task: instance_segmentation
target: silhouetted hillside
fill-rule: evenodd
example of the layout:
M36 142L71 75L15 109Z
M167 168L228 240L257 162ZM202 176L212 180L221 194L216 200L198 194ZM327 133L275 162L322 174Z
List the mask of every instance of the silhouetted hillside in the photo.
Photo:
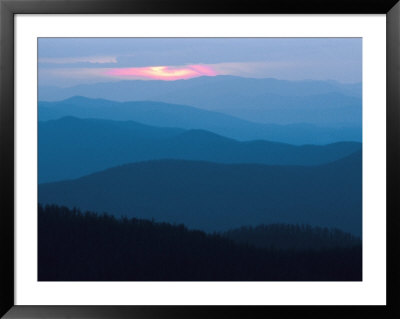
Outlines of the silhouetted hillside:
M256 164L221 164L205 162L169 160L143 162L130 164L113 168L74 180L39 185L39 202L59 204L99 212L107 211L112 214L143 218L154 218L159 221L183 223L189 227L210 231L226 230L246 225L278 223L307 224L339 228L357 235L361 235L362 207L362 175L361 152L336 162L315 167L285 166L271 166Z
M317 227L312 227L308 225L278 224L271 224L269 225L261 225L254 227L248 227L244 226L240 228L228 231L223 233L223 237L229 238L238 243L246 244L261 248L302 251L300 250L324 250L328 249L361 245L361 239L338 229L333 229Z
M38 123L39 171L39 183L56 181L75 178L118 165L140 161L160 159L177 159L209 161L223 163L259 163L273 165L316 165L334 161L361 149L361 144L354 142L344 142L320 146L314 145L296 146L274 142L260 141L241 142L220 136L211 132L200 130L187 130L172 128L163 128L146 125L130 121L115 121L95 119L81 119L71 117L67 117L57 120Z
M134 219L117 219L109 215L83 214L76 210L53 206L43 207L39 205L38 214L38 281L45 281L358 281L362 280L362 254L361 245L318 251L305 251L299 252L261 249L235 243L218 235L208 235L200 231L189 230L183 225L174 225Z
M202 129L231 138L243 141L247 140L265 140L295 144L325 144L342 141L355 141L360 142L362 138L361 125L340 125L335 127L321 126L300 123L288 125L264 124L247 121L226 114L196 108L190 106L147 101L141 102L126 102L122 103L98 99L90 99L82 97L74 97L63 101L55 102L39 102L38 111L40 121L56 119L66 116L73 116L81 118L94 118L121 121L130 120L154 126L190 129ZM306 112L316 113L310 110ZM341 115L342 111L337 113Z

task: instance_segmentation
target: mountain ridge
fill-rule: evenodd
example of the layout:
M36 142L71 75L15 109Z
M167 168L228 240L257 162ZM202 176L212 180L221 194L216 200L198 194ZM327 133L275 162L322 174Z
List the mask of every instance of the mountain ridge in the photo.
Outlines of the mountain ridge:
M203 129L231 138L244 141L261 139L292 144L326 144L339 141L362 141L361 127L344 126L336 127L327 127L310 124L290 124L285 125L256 123L218 112L199 109L191 106L146 101L120 102L101 99L92 99L76 97L58 102L38 102L38 113L39 121L43 121L60 118L66 116L73 116L81 118L96 118L114 120L131 120L148 125L166 127L177 127L185 129Z
M160 221L183 223L189 227L209 231L220 231L240 227L244 222L249 225L279 223L295 223L338 228L359 236L361 232L362 200L362 175L361 152L356 156L350 156L347 161L339 160L335 163L310 167L288 166L271 166L259 164L224 164L201 161L169 160L149 161L122 165L73 180L39 185L39 202L43 204L56 204L99 212L105 211L121 216L144 218L154 218Z
M361 149L361 143L353 142L340 142L322 146L316 145L307 145L299 146L282 143L259 140L242 142L204 130L189 130L151 126L131 121L115 121L100 119L83 119L72 117L65 117L60 119L42 122L38 123L39 169L39 183L74 178L124 163L158 159L172 159L203 160L224 163L257 163L275 165L303 165L310 166L334 161Z
M260 123L291 124L302 122L329 126L350 125L361 126L362 102L362 83L346 84L329 81L296 81L280 80L269 78L262 79L227 76L215 76L213 77L201 77L184 80L169 81L153 80L129 80L82 85L68 88L59 88L45 87L39 88L39 100L59 101L72 96L79 95L94 98L102 98L121 102L132 101L152 101L172 104L189 105L204 110L217 111L251 121Z

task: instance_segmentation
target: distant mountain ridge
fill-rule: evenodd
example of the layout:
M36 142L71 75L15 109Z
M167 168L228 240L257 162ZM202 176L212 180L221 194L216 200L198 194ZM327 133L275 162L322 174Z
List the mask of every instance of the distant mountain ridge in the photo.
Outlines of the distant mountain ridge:
M337 127L342 125L347 126L362 126L362 101L359 97L346 96L336 92L329 93L306 96L284 96L273 94L264 95L251 102L244 100L240 105L238 100L228 106L217 109L218 111L247 120L265 123L274 123L278 124L295 123L306 123L324 126L330 126Z
M361 126L361 120L362 88L361 83L351 84L344 84L332 81L288 81L269 78L263 79L246 78L233 76L217 76L213 77L200 77L187 80L168 81L146 80L135 80L81 85L69 88L39 87L39 101L60 101L77 95L92 98L99 98L123 102L132 101L154 101L175 104L188 105L207 110L219 111L253 121L278 124L305 123L334 126L343 125Z
M82 97L74 97L63 101L55 102L39 102L38 109L39 121L58 119L65 116L73 116L81 118L95 118L122 121L130 120L153 126L168 127L187 129L200 129L212 132L231 138L243 141L254 140L266 140L294 144L325 144L343 141L353 141L360 142L362 138L361 127L340 127L336 128L315 126L308 124L279 125L271 124L261 124L240 119L226 114L204 110L184 105L169 104L158 102L126 102L122 103L113 101L98 99L90 99Z
M158 80L124 80L113 82L104 82L92 84L84 84L71 87L63 88L48 86L39 86L39 100L56 101L68 98L77 95L83 95L87 97L109 99L117 101L131 101L132 97L139 96L139 100L145 98L150 94L155 97L158 94L165 94L174 91L183 90L187 91L195 88L206 87L212 85L220 90L222 94L231 93L231 89L233 84L242 86L242 89L247 91L249 95L259 92L266 94L272 94L294 96L302 96L323 94L335 92L354 97L361 97L362 91L362 83L345 84L334 81L328 81L308 80L298 81L280 80L272 78L248 78L236 76L224 75L218 76L206 76L198 77L186 80L166 81ZM109 87L115 90L112 92L104 91ZM135 91L128 92L127 89L137 88L137 92ZM157 88L161 90L157 92L153 91ZM100 88L103 92L95 91ZM105 93L108 97L104 97Z
M39 185L39 203L63 205L98 212L106 211L113 214L141 218L184 224L191 228L209 231L222 231L248 225L279 223L304 224L338 228L357 236L361 236L362 206L362 160L360 151L348 157L329 164L311 167L289 166L270 166L258 164L222 164L195 161L169 160L152 161L123 165L73 180Z
M78 95L90 98L99 98L122 102L133 101L154 101L172 104L180 104L193 106L201 109L221 112L248 120L270 124L285 124L306 123L319 125L338 126L345 125L360 126L362 104L361 83L351 84L344 84L332 81L287 81L268 78L264 79L257 79L232 76L217 76L213 77L200 77L187 80L167 81L149 81L135 80L81 85L69 88L39 87L39 101L60 101Z
M245 142L241 142L231 139L203 130L187 130L176 128L167 128L150 126L131 121L116 121L96 119L82 119L71 117L65 117L58 120L39 122L38 126L39 164L39 183L55 181L75 178L118 165L134 162L159 159L174 159L199 160L223 163L257 163L273 165L301 165L310 166L328 163L347 156L361 149L361 143L353 142L341 142L323 146L313 145L296 146L280 143L260 140Z

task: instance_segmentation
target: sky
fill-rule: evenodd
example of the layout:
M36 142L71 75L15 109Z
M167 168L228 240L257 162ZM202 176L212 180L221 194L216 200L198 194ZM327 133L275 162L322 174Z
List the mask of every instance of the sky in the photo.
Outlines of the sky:
M362 82L362 38L356 38L38 38L38 71L39 85L65 87L91 83L127 80L162 80L171 81L206 76L229 75L254 78L273 78L285 80L330 80L346 83Z

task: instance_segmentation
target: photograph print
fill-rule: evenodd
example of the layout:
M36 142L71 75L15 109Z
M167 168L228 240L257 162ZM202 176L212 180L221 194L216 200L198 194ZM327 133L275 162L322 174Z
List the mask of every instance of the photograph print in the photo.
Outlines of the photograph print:
M362 281L362 38L38 38L38 281Z

